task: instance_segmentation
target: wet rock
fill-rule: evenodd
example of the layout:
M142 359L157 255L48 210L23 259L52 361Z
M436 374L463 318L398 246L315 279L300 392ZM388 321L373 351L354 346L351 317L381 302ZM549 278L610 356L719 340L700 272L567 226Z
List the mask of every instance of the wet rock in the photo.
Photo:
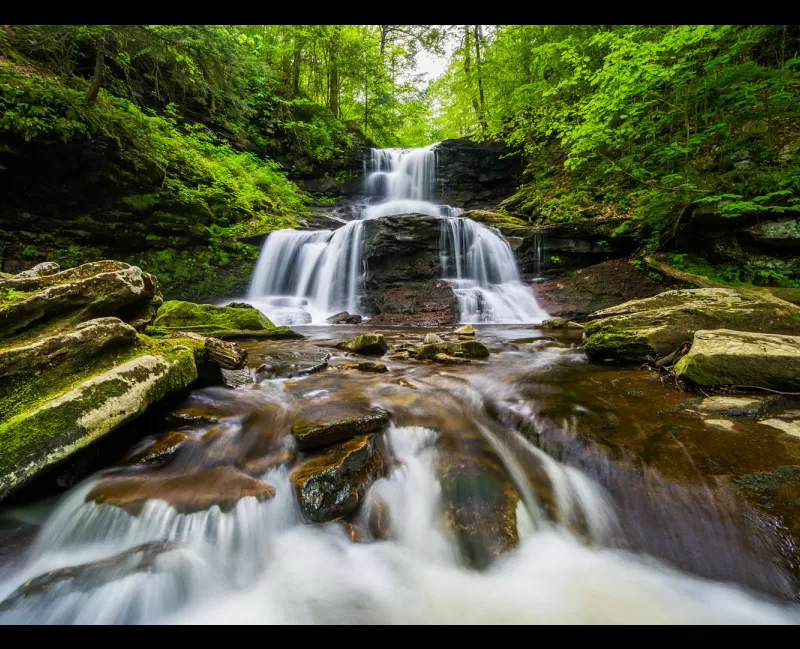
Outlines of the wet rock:
M469 358L487 358L490 354L489 349L482 343L473 340L454 343L431 344L421 346L418 351L418 358L422 360L432 360L438 354L444 354L450 356L461 356Z
M296 416L292 426L292 433L300 450L305 450L324 446L352 438L359 435L376 432L388 424L389 416L385 411L370 407L365 404L349 402L326 402L306 406Z
M361 363L348 364L344 365L344 369L354 369L365 372L380 373L388 372L388 368L384 363L374 362L359 362Z
M263 365L256 370L257 380L262 380L266 378L289 378L311 374L325 370L331 355L326 352L299 351L301 352L288 351L290 352L279 352L265 356Z
M26 551L33 543L39 530L39 526L22 521L9 518L0 518L0 581L4 578L5 574L16 571Z
M460 336L458 337L465 336L474 336L475 332L474 327L470 324L466 324L461 327L457 328L454 333Z
M337 345L337 348L361 354L376 355L381 355L388 351L389 347L383 335L376 333L361 334L356 338L345 341Z
M223 386L234 389L255 383L250 369L244 368L246 369L233 370L221 369Z
M769 426L777 429L785 433L796 437L800 437L800 419L793 420L789 420L774 418L768 418L770 419L765 419L758 422L759 424Z
M352 315L345 311L336 314L326 319L326 322L333 324L360 324L362 320L362 316L358 315Z
M574 322L572 322L560 317L555 317L543 321L541 324L532 326L531 329L583 329L584 326Z
M224 340L235 338L249 337L266 339L277 338L300 338L304 337L285 327L277 327L258 310L248 305L227 306L223 307L174 300L163 303L159 308L152 326L145 331L149 335L163 336L182 331L187 331Z
M403 350L394 353L386 358L393 360L410 360L410 355L409 351Z
M199 377L191 349L178 346L167 356L143 355L89 379L70 390L0 424L0 438L3 442L3 453L0 457L0 499L27 482L43 469L62 460L126 422L142 414L147 407L169 394L186 387Z
M724 416L742 418L754 418L758 416L762 410L769 397L746 397L720 396L706 397L699 406L701 410Z
M433 360L438 363L447 364L461 364L470 363L469 359L450 356L446 354L442 353L438 353L434 355Z
M187 406L174 411L167 415L167 420L171 425L178 426L187 426L210 425L219 422L219 414L212 408L200 406Z
M760 387L777 390L800 390L800 336L790 336L719 329L714 331L700 330L695 333L691 350L675 365L675 372L680 378L701 386L718 386L731 385Z
M271 485L255 479L232 467L217 467L189 473L176 473L164 472L108 477L97 483L87 495L86 500L118 507L135 516L139 515L148 500L164 500L179 512L185 514L206 510L216 505L223 511L231 511L242 498L253 497L260 501L270 500L276 493Z
M445 342L441 337L433 333L429 333L424 336L423 344L427 345L436 344L442 344Z
M388 505L384 499L378 497L372 499L369 504L369 511L367 515L367 527L373 539L378 540L386 540L392 538L392 523L390 510Z
M294 486L301 510L307 519L314 522L325 522L344 517L355 511L373 482L386 473L386 447L381 435L362 435L327 450L313 454L306 459L290 473L290 480Z
M158 541L139 545L116 556L89 563L54 570L27 581L0 603L0 612L9 611L49 593L61 592L64 586L68 587L69 592L86 592L139 572L153 572L157 570L157 559L165 554L180 549L180 544L167 541Z
M533 228L532 224L526 219L507 214L503 214L487 210L469 210L457 216L463 218L467 218L498 230L507 237L517 237L521 238L530 234Z
M412 384L408 381L404 379L399 379L398 384L402 386L410 389L415 390L418 388Z
M770 295L740 290L716 288L705 288L667 291L657 296L629 302L591 314L584 333L586 353L592 358L612 358L642 363L648 355L655 359L667 356L693 337L697 330L729 329L737 331L793 335L800 335L800 308Z
M172 431L154 443L128 457L126 461L127 464L140 464L154 466L162 466L170 462L173 458L175 454L183 445L191 440L191 436L184 432L178 431Z
M57 273L60 269L59 263L51 262L45 262L38 264L29 270L21 272L14 276L17 279L25 279L36 278Z

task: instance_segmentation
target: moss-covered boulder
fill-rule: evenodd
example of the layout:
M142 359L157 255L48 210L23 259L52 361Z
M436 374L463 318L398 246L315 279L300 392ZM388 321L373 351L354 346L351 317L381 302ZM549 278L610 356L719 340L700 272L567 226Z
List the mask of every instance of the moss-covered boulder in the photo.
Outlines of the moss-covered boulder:
M592 358L612 358L640 363L648 357L661 358L673 352L686 341L691 341L697 330L723 329L791 335L800 335L800 308L770 295L723 288L705 288L668 291L653 297L632 301L591 314L585 328L584 337L586 353Z
M190 513L206 510L215 505L223 511L231 511L242 498L253 497L260 501L271 499L276 493L271 485L254 478L233 467L223 466L186 473L169 471L152 474L138 474L109 477L98 482L87 495L86 500L119 507L135 516L139 515L147 502L156 499L165 501L181 513Z
M697 385L709 387L731 385L746 386L791 391L800 389L800 337L726 330L696 331L690 351L675 365L675 372L681 378Z
M460 336L467 336L471 337L475 335L475 330L472 324L466 324L454 330L454 333Z
M418 354L417 358L423 360L434 360L437 354L440 354L453 357L480 358L486 358L491 354L487 346L475 340L466 340L456 343L451 343L447 342L441 343L423 344L418 350Z
M362 501L368 489L376 479L385 475L388 463L386 446L381 434L359 436L308 457L290 473L290 480L294 487L299 505L305 517L312 522L324 522L338 519L354 512Z
M161 336L185 331L222 339L253 337L258 338L303 338L288 327L277 327L260 311L249 305L238 303L234 306L224 307L175 300L165 302L159 307L152 325L145 330L148 335Z
M384 373L388 372L388 368L384 363L369 361L365 361L363 362L346 364L342 367L346 370L349 369L353 369L364 372L377 373Z
M295 417L292 427L292 433L300 450L304 450L325 446L361 435L376 432L388 424L389 418L386 412L358 402L331 401L307 405Z
M348 340L338 344L336 348L356 353L371 355L382 355L389 350L389 346L382 334L376 333L369 333L360 335L353 339Z

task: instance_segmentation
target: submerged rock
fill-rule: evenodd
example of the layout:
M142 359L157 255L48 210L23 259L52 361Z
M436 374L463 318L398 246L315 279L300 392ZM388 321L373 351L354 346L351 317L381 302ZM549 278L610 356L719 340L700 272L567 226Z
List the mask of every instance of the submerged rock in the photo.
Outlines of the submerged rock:
M410 352L406 350L402 350L394 353L387 357L392 360L409 360L411 356Z
M128 457L126 464L140 464L154 466L162 466L170 462L179 449L192 439L190 435L181 431L173 431L168 433L160 439L141 450Z
M800 337L719 329L712 331L696 331L691 349L675 366L675 372L681 378L699 386L717 386L732 385L767 388L777 390L800 390Z
M337 345L337 348L361 354L377 355L381 355L389 350L389 346L382 334L375 333L361 334L356 338L345 341Z
M361 362L359 363L349 364L343 365L344 369L356 369L363 372L382 373L388 372L388 368L384 363L374 362Z
M216 505L223 511L231 511L242 498L253 497L260 501L271 499L276 493L271 485L251 477L233 467L225 466L206 469L190 473L178 473L162 472L110 477L99 481L87 495L86 500L118 507L135 516L139 516L147 500L164 500L179 512L185 514L206 510Z
M289 378L306 375L325 370L328 366L330 354L326 352L300 351L289 351L287 352L279 352L263 357L263 363L256 371L256 377L258 381L268 378Z
M360 324L362 320L362 316L358 315L352 315L345 311L336 314L326 319L326 322L333 324Z
M159 308L152 326L145 331L150 335L166 335L180 331L187 331L207 336L223 339L250 337L259 338L303 338L287 327L277 327L258 310L248 305L239 304L224 307L180 301L169 301L163 303Z
M388 424L389 416L385 411L357 403L336 401L306 406L296 416L292 426L292 433L300 450L305 450L328 445L379 430Z
M112 557L89 563L53 570L27 581L0 603L0 612L10 611L21 605L25 605L49 593L61 593L64 586L68 587L68 592L86 592L105 585L113 580L118 580L139 572L155 572L158 558L166 554L180 549L181 545L168 541L157 541L140 545Z
M301 510L307 519L313 522L327 522L346 516L356 510L371 485L376 479L385 475L387 462L385 443L380 435L360 435L325 451L311 455L290 473L290 480L294 486Z
M775 297L732 289L705 288L668 291L657 296L629 302L591 314L584 333L586 354L593 358L612 358L636 362L644 361L646 357L661 358L673 352L686 341L690 341L697 330L727 329L791 335L800 335L800 308Z
M761 412L770 397L744 397L724 396L720 395L705 398L700 405L699 409L704 411L726 416L733 417L749 418L758 416Z

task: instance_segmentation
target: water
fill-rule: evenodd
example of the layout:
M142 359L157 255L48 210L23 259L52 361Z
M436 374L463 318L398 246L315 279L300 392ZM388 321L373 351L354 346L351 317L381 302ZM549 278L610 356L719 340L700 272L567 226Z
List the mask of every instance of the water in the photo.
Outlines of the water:
M295 325L324 322L326 318L338 312L361 313L360 302L364 287L363 245L363 220L402 214L417 213L443 218L442 235L440 239L443 279L451 283L458 298L462 322L533 323L542 321L547 315L538 305L529 288L521 283L515 260L509 245L497 231L467 219L457 218L463 209L436 203L436 145L417 149L372 149L369 174L365 163L365 193L369 199L356 220L335 231L302 232L294 230L283 230L270 234L265 243L255 269L246 300L264 311L276 324Z
M660 439L654 409L672 408L671 425L701 427L692 434L702 444L715 437L702 422L673 408L687 395L668 391L646 373L590 366L568 331L555 341L531 340L529 328L477 326L479 336L494 352L489 361L455 368L384 359L391 371L380 375L333 369L299 378L270 380L235 390L208 388L193 392L183 406L218 418L218 423L199 421L182 427L195 441L163 469L119 465L76 486L56 503L27 554L0 585L0 603L26 582L55 569L92 564L50 587L0 605L0 623L800 623L791 580L787 580L774 521L752 529L739 499L725 500L725 489L694 469L704 454ZM385 435L394 466L368 489L360 507L346 522L311 525L303 522L287 467L269 468L257 477L275 487L275 498L262 503L246 496L227 512L216 506L193 513L180 513L164 499L149 499L137 517L110 505L86 501L91 489L111 475L137 476L144 484L166 470L187 475L214 465L244 466L271 444L284 444L293 417L312 400L316 403L365 402L389 411L392 422ZM330 327L299 327L308 340L247 344L253 364L274 351L331 350L335 366L351 361L330 348ZM713 451L717 461L752 457L748 427L723 433L731 451ZM391 342L420 343L426 331L394 329L385 331ZM651 463L639 468L636 437L644 439ZM379 534L370 524L380 510L386 519ZM345 336L364 332L364 327L344 326ZM152 553L138 568L142 551ZM416 389L398 384L401 377Z

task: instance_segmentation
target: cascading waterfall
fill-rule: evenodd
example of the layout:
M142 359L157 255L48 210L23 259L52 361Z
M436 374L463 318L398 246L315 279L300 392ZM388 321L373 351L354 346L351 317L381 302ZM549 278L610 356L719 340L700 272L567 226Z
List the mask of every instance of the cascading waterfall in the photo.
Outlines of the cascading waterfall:
M436 145L415 149L371 149L370 174L365 175L365 191L369 199L359 218L336 231L303 232L292 230L277 231L267 238L254 273L247 300L263 310L278 324L296 325L321 322L338 311L357 313L364 282L363 253L363 220L401 214L419 213L443 218L441 242L442 278L452 284L459 301L462 322L489 322L502 323L539 322L547 316L537 303L530 290L520 282L517 266L509 245L497 231L467 219L457 218L463 209L434 203L436 193Z
M510 244L495 231L471 220L460 218L448 218L442 222L441 231L440 254L443 278L451 284L458 298L462 323L488 322L499 323L541 322L548 314L539 306L529 287L522 284Z

